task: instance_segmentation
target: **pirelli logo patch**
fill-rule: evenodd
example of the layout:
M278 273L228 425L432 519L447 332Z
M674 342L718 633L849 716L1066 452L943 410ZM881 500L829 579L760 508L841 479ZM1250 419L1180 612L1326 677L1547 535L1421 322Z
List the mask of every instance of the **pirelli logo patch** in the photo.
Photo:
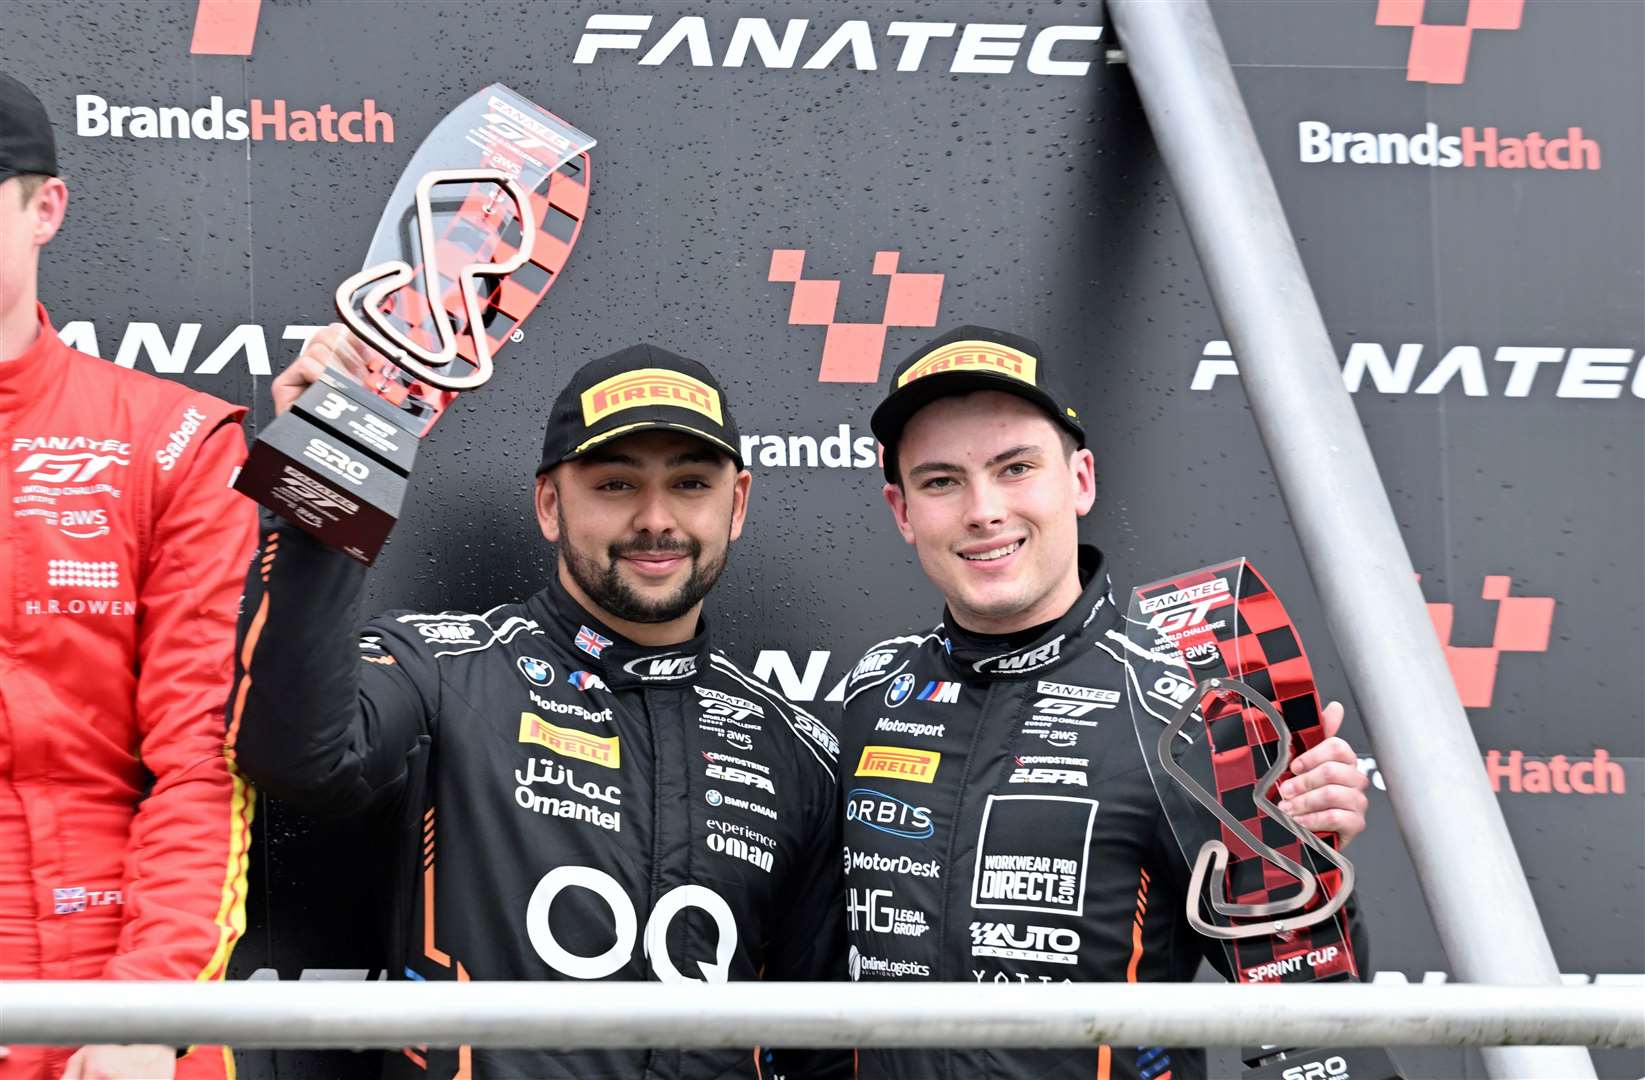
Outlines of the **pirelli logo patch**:
M588 426L625 409L643 406L668 406L690 410L708 418L718 425L724 423L719 394L705 383L688 375L666 369L645 368L619 374L604 380L582 393L580 397L584 425Z
M521 712L519 742L536 744L563 756L614 769L620 767L620 746L618 736L603 737L555 725L530 712Z
M997 343L982 341L961 341L945 345L924 356L897 378L898 388L925 376L947 372L982 371L1005 375L1030 385L1037 385L1037 357Z
M933 783L937 773L941 756L941 752L899 747L870 745L864 747L856 771L856 776L895 779L924 783Z

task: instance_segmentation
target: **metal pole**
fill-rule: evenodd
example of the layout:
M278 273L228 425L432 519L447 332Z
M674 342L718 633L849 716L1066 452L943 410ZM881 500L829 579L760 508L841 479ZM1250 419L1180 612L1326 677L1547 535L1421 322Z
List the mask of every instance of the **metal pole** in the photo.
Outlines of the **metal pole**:
M1295 1045L1363 1046L1583 1043L1609 1047L1645 1046L1645 995L1637 988L1344 985L1106 984L1026 985L920 984L767 983L706 984L513 982L343 984L307 982L151 983L84 982L0 982L0 1044L76 1045L109 1043L218 1044L240 1047L399 1047L404 1045L519 1047L913 1047L1157 1045L1239 1045L1281 1040Z
M1555 959L1415 581L1414 571L1332 349L1329 337L1207 3L1203 0L1110 0L1107 5L1236 357L1247 396L1376 750L1392 803L1447 955L1461 979L1496 984L1558 984ZM1492 1077L1593 1077L1587 1053L1573 1049L1485 1051L1485 1064Z

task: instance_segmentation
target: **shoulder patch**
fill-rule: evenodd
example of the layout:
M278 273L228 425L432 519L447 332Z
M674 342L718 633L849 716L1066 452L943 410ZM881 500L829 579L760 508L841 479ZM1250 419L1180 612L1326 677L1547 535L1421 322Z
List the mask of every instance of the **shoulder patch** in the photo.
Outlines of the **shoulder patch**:
M802 708L782 697L779 692L743 672L720 653L712 653L711 664L713 669L738 683L755 697L769 703L800 742L820 764L832 780L836 779L835 768L839 753L838 739L826 724Z
M540 633L537 622L519 615L498 616L499 612L513 605L502 605L483 614L473 614L458 612L426 613L408 613L395 616L394 621L414 632L436 657L454 656L481 651L509 642L523 632Z
M915 654L928 643L940 643L941 639L937 633L929 632L921 635L909 635L890 638L871 646L858 661L846 679L845 703L849 705L853 698L863 691L885 683L908 668Z

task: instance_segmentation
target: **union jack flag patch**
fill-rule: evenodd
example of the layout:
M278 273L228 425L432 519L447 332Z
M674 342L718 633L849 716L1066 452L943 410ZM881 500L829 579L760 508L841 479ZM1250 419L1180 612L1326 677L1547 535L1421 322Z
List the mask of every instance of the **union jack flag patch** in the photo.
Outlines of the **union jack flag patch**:
M599 658L605 648L613 644L612 640L601 635L585 625L580 627L575 639L575 645L582 650L594 657Z
M88 904L85 886L64 888L53 888L53 894L55 905L54 914L61 915L85 911Z

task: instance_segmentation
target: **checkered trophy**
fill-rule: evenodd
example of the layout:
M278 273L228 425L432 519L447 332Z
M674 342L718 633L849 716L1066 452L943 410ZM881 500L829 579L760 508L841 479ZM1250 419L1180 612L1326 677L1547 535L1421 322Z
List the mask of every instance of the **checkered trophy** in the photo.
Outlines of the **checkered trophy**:
M508 342L522 340L521 324L559 277L581 230L588 202L592 138L501 84L493 84L460 104L424 139L396 184L374 234L363 269L339 285L334 298L343 321L376 351L364 383L339 370L328 370L293 406L259 433L235 487L327 543L368 565L374 561L399 513L419 441L460 392L477 388L492 376L494 358Z
M1276 806L1276 790L1295 757L1323 741L1319 700L1303 644L1279 600L1248 561L1241 559L1154 582L1133 590L1127 617L1128 702L1161 807L1191 869L1186 917L1199 933L1220 940L1236 980L1249 983L1358 981L1360 973L1349 936L1345 907L1354 886L1354 868L1336 848L1334 836L1318 836L1299 825ZM1244 1080L1399 1080L1401 1073L1384 1050L1263 1047L1246 1049Z

